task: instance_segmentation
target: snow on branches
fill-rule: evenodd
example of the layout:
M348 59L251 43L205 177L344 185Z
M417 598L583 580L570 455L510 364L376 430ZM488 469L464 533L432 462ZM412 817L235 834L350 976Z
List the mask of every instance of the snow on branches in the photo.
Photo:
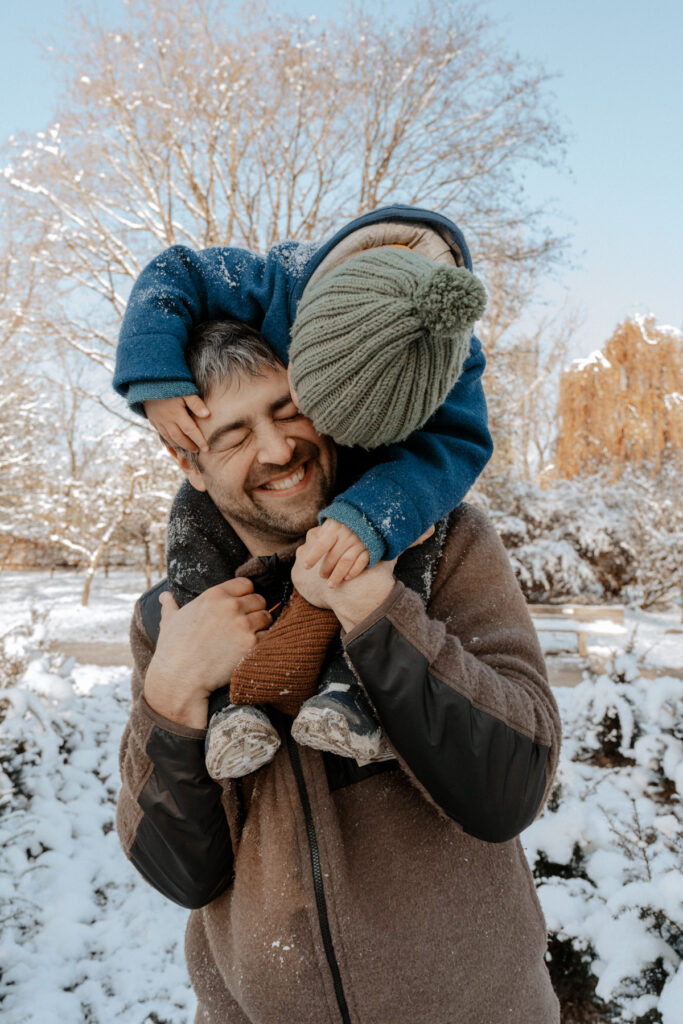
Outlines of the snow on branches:
M504 542L527 600L542 602L580 599L634 602L645 608L674 599L683 584L683 507L679 499L683 482L683 461L671 455L657 475L651 476L646 467L625 469L615 482L608 471L566 480L557 479L544 486L506 476L484 477L471 498L487 510Z

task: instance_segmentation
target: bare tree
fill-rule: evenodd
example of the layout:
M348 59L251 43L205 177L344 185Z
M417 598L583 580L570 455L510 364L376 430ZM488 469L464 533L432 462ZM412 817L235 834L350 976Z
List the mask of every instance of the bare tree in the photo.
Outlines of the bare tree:
M576 308L566 308L556 313L543 315L531 329L509 329L509 324L497 335L500 323L493 320L493 335L490 345L486 320L482 333L488 361L486 388L488 399L490 427L495 441L494 461L497 472L510 472L529 480L540 478L552 459L557 437L557 405L559 377L568 356L572 339L582 319ZM493 314L495 319L498 290L489 289L493 296Z
M52 283L51 302L32 309L34 329L66 344L110 373L116 333L130 286L145 262L160 249L179 243L197 247L226 243L261 249L282 238L315 239L344 219L384 203L402 201L451 210L473 240L476 257L488 268L503 260L539 266L558 256L562 241L542 235L542 212L523 199L519 176L526 163L554 164L561 158L562 135L545 97L548 75L506 55L488 20L463 0L447 5L423 4L403 26L380 10L369 17L353 6L344 22L326 26L277 15L264 3L238 15L216 0L181 0L171 9L159 0L146 0L126 7L120 32L103 29L92 14L83 14L75 54L68 57L69 86L54 124L34 138L11 141L4 178L16 201L46 233L39 260L41 275Z
M545 232L543 212L524 196L521 175L528 164L560 165L564 138L548 100L548 74L506 53L489 20L464 0L443 5L424 1L403 21L379 6L369 15L356 3L338 23L282 16L266 1L241 10L220 0L141 0L121 7L120 29L103 28L93 7L82 14L63 62L65 86L52 123L34 136L8 140L0 183L0 205L12 214L11 259L0 273L0 333L8 346L5 364L24 366L55 430L39 435L45 473L35 484L53 536L88 549L80 554L92 565L100 542L121 532L108 513L125 506L136 523L150 481L122 483L109 508L97 513L103 468L118 481L120 475L108 446L114 430L144 423L131 416L110 389L117 332L129 290L145 263L161 249L179 243L198 248L220 244L262 249L288 237L305 242L320 238L347 219L384 203L403 202L447 210L463 227L492 293L488 330L492 367L510 329L533 296L540 273L561 255L564 241ZM83 508L103 527L85 541ZM18 439L24 431L14 408L8 418ZM143 543L144 526L127 531L132 543ZM24 402L25 415L39 411Z
M170 458L153 439L151 433L136 437L126 430L109 431L107 439L108 460L92 461L78 479L64 481L65 486L52 496L52 507L49 518L51 543L76 554L85 571L82 605L87 605L94 575L103 563L112 544L117 538L135 542L148 540L149 545L156 536L150 521L161 523L165 521L173 494L181 478ZM125 530L128 518L136 523L131 530ZM145 520L150 525L141 531L141 525Z

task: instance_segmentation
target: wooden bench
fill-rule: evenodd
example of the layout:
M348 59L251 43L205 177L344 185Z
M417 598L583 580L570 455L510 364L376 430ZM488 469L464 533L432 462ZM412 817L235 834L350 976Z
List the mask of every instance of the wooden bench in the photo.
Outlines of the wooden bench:
M545 654L577 654L582 658L587 658L589 639L601 636L623 635L626 631L624 624L624 605L593 605L571 604L563 605L529 604L528 607Z

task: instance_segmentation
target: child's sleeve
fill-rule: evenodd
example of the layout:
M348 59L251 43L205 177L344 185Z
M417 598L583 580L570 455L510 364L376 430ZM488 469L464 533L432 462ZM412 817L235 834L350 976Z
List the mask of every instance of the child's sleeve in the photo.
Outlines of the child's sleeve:
M286 363L289 335L286 315L288 282L287 271L289 249L297 243L286 243L270 251L267 257L236 248L217 247L199 251L176 245L158 256L147 265L133 287L120 331L113 385L135 411L144 415L142 403L148 399L173 397L198 393L185 361L184 352L192 328L207 320L230 318L260 328L278 357Z
M481 381L486 360L479 340L473 336L470 353L459 378L443 404L420 431L416 431L400 444L391 445L382 451L382 462L373 467L320 513L320 520L332 518L345 524L359 536L370 553L370 566L382 559L394 559L431 526L459 505L490 459L494 445L488 429L486 401Z

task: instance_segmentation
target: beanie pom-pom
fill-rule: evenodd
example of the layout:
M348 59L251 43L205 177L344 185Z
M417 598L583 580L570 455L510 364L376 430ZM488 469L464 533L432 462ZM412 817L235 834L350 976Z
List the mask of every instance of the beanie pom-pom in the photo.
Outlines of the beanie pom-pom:
M466 330L471 330L486 308L487 296L483 284L475 275L465 268L440 266L434 269L419 285L415 292L414 301L419 315L430 332L435 335L448 335Z

